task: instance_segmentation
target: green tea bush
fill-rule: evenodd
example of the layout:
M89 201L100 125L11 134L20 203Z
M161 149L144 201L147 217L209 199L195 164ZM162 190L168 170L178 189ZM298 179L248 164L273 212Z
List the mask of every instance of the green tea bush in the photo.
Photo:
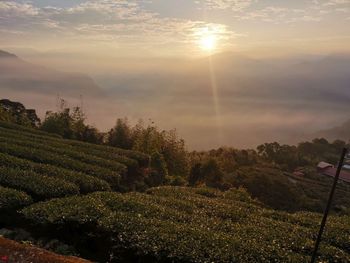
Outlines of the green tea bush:
M149 165L150 158L148 155L135 151L122 149L103 145L99 145L78 141L73 140L63 139L58 135L44 132L39 130L32 129L17 125L5 122L0 122L0 127L3 127L2 131L8 130L9 132L21 134L23 136L44 140L51 143L56 142L75 147L79 151L86 153L93 151L100 152L98 153L104 155L99 157L107 156L102 153L108 153L110 158L115 158L114 160L122 163L126 165L135 163L129 160L135 160L143 167Z
M23 138L23 136L15 136L12 134L5 135L0 132L0 142L5 142L26 147L33 149L37 149L42 151L46 151L51 153L58 154L89 164L95 165L100 167L104 167L122 173L126 172L127 167L124 165L115 161L106 160L99 157L94 156L80 152L76 151L70 147L65 146L67 145L55 143L52 147L49 142L42 140L38 141L34 140L28 140L27 138Z
M30 196L23 192L13 189L0 186L0 211L3 210L14 210L28 205L32 203L32 199Z
M31 220L37 224L56 224L60 225L69 222L75 222L81 224L95 222L100 218L111 212L104 204L101 200L88 196L80 197L82 196L71 196L73 197L53 199L49 202L40 202L33 205L24 209L23 210L24 215Z
M107 152L102 147L98 149L92 145L88 145L88 147L83 147L78 145L74 146L66 143L68 142L62 139L58 140L56 138L52 139L52 138L41 135L19 131L1 128L0 124L0 134L7 138L13 138L33 142L42 144L43 142L47 146L58 148L65 150L67 149L71 151L74 150L76 155L76 151L82 155L95 156L93 157L103 158L106 163L106 159L111 162L110 167L114 168L113 163L114 162L120 163L129 167L138 167L138 163L136 160L129 158L125 156ZM80 144L84 146L84 143ZM77 158L81 158L80 156ZM123 167L117 168L119 169Z
M40 175L34 172L28 171L24 171L20 169L16 169L5 167L0 167L0 185L2 186L14 188L14 189L27 192L34 197L41 199L48 199L58 197L62 197L79 194L79 190L78 186L60 179Z
M97 192L84 196L77 196L53 200L32 205L22 210L23 215L28 219L40 225L63 226L89 223L95 226L94 233L108 233L111 242L107 255L114 255L113 262L122 262L128 260L132 262L265 262L308 262L313 248L315 235L321 218L321 214L309 213L299 213L291 214L276 211L265 208L249 197L243 189L232 189L227 193L217 192L181 187L159 187L150 189L145 194L132 192L125 194L106 192ZM349 262L350 258L348 242L350 232L347 228L350 222L349 216L337 217L331 216L320 251L320 259L326 262Z
M51 165L38 163L33 162L25 159L21 159L7 154L0 153L0 166L3 166L11 168L17 168L22 170L26 170L33 171L39 174L47 176L53 177L67 181L79 186L81 193L88 193L98 191L110 191L111 189L109 185L106 181L78 172L69 170Z
M48 137L56 138L60 138L62 137L56 134L49 133L32 128L25 126L20 125L8 122L2 121L0 121L0 127L13 130L15 131L19 131L29 133L36 134Z
M39 163L51 164L52 165L76 171L85 173L106 181L113 187L117 187L119 184L120 175L118 173L105 168L93 165L87 164L59 154L52 153L48 151L44 151L39 149L34 149L12 144L5 142L0 142L0 152L26 159Z

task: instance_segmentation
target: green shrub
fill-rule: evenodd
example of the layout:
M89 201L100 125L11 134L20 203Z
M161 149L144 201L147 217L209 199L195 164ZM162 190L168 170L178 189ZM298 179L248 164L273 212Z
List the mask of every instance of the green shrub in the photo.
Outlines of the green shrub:
M25 126L19 125L13 123L2 121L0 121L0 127L13 130L15 131L19 131L29 133L36 134L48 137L56 138L60 138L62 137L56 134L49 133L32 128L30 128Z
M88 155L87 158L91 155L95 157L103 158L105 162L107 160L112 162L111 167L114 167L113 162L121 163L129 167L137 167L138 163L136 160L120 155L113 153L106 152L103 148L104 147L100 148L92 147L96 145L88 145L88 147L83 147L84 143L74 146L66 143L68 142L61 139L57 141L57 138L53 138L37 134L7 129L1 128L0 124L0 134L4 135L4 137L9 138L9 137L14 138L19 138L19 139L43 144L41 143L45 142L45 146L49 146L59 148L63 148L63 150L68 150L72 151L73 150L80 153L82 155ZM123 167L119 167L119 169Z
M3 134L0 129L0 142L5 142L30 148L32 149L36 149L49 152L53 154L59 154L85 163L107 168L119 172L125 172L127 168L126 166L122 164L115 161L106 160L99 157L93 156L88 154L84 154L83 152L76 151L70 147L65 146L67 145L57 143L52 146L45 140L29 140L21 135L9 134Z
M106 181L111 184L111 186L115 187L119 185L120 176L118 173L105 168L87 164L73 159L59 154L55 154L50 152L37 149L28 148L17 145L10 144L5 142L0 142L0 152L15 156L21 158L27 159L38 163L42 163L49 164L60 167L70 169L76 171L85 173Z
M0 211L6 209L14 210L28 205L32 203L32 199L30 196L23 192L8 188L0 186Z
M200 188L196 189L195 193L201 195L211 198L214 198L218 196L218 190L216 190L209 188Z
M6 167L0 167L0 185L13 188L17 190L24 191L35 197L42 199L47 199L57 197L62 197L72 195L79 194L79 188L73 184L60 179L40 175L34 172L28 171L24 171L20 169L14 169Z
M21 210L25 217L40 225L62 226L69 225L83 225L87 223L96 227L91 234L106 233L112 242L107 250L107 255L114 255L114 262L121 262L128 260L132 262L142 261L147 258L150 262L285 262L308 262L314 243L314 238L321 218L321 214L305 213L290 214L267 209L257 205L243 189L231 189L228 193L216 192L215 198L202 193L207 191L182 187L159 187L149 189L146 194L134 193L123 194L108 192L98 192L85 196L57 199L32 205ZM328 262L348 262L350 258L347 239L350 233L348 226L350 222L350 217L345 216L340 218L331 216L319 255L322 260Z
M12 168L18 168L22 170L26 170L33 171L39 174L47 176L53 177L67 181L77 185L80 189L80 193L88 193L98 191L107 191L111 190L109 184L105 181L92 176L58 167L52 165L37 163L24 159L22 159L12 156L6 154L0 153L0 166Z
M96 222L100 218L110 213L109 209L105 207L103 202L101 200L88 196L80 197L82 196L73 196L71 197L55 199L48 202L40 202L32 205L32 206L24 208L22 212L27 218L31 220L37 224L64 224L68 222L75 222L81 224Z
M1 130L8 129L9 132L21 134L22 136L48 141L46 142L54 143L54 142L63 144L75 147L79 151L86 153L96 154L102 158L108 154L110 159L120 162L128 166L134 164L134 162L130 160L135 160L143 167L149 165L150 157L147 155L136 151L126 150L108 146L103 145L99 145L78 141L73 140L63 139L57 134L48 133L38 130L28 128L5 122L0 122L0 127L5 128Z

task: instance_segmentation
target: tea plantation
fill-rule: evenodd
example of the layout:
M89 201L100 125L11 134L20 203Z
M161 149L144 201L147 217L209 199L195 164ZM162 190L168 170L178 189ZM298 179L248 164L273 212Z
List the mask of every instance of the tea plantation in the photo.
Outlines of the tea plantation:
M89 243L91 252L96 249L94 256L103 249L104 255L95 259L105 262L109 260L113 262L309 262L315 236L320 219L320 214L306 213L290 214L267 209L253 199L242 189L231 190L224 193L206 189L201 189L164 186L150 189L145 193L134 192L125 194L109 192L98 192L83 196L77 196L55 199L25 207L20 213L39 229L54 229L63 240L69 236L72 242ZM321 262L350 262L349 229L350 217L330 217L320 252Z
M128 190L132 190L134 186L144 175L143 170L148 167L149 157L141 153L114 148L61 139L55 135L5 122L0 122L0 208L8 210L15 209L31 202L47 200L53 198L90 193L95 191Z
M245 190L240 188L222 192L205 188L194 188L167 186L152 188L143 193L133 192L148 175L149 157L142 153L105 146L64 139L54 135L12 124L0 122L0 226L10 229L22 228L31 233L35 239L56 239L72 247L82 257L101 262L265 262L309 262L321 217L319 213L301 212L292 214L267 208L260 202L251 198ZM350 217L332 215L329 219L319 253L319 262L350 262Z

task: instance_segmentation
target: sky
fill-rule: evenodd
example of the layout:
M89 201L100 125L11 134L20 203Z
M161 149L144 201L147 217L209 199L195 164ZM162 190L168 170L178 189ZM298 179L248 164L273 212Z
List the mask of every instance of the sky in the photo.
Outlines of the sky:
M89 123L104 131L108 131L118 117L127 117L135 124L139 118L146 120L151 119L163 129L177 129L191 149L209 149L226 145L240 148L255 147L261 143L275 141L286 143L295 143L320 130L339 125L348 119L350 95L350 0L295 0L291 1L269 0L137 0L133 1L117 0L27 0L14 1L0 0L0 49L14 53L22 59L32 64L19 65L21 72L0 64L0 96L23 102L26 106L37 109L42 118L47 110L55 110L57 93L73 106L80 105L82 96ZM104 93L104 98L80 91L87 86L100 88ZM77 78L66 77L62 72L77 72L85 74ZM14 72L9 79L9 72Z
M76 0L33 0L31 1L0 1L0 23L1 43L2 47L10 47L14 50L31 49L42 52L58 52L62 54L81 53L97 56L130 57L182 57L205 56L209 52L220 52L227 51L246 52L259 56L304 53L321 53L348 52L350 48L350 0L302 0L288 1L266 0L139 0L132 1L118 0L92 0L88 1ZM209 50L203 49L203 39L208 42L213 37L215 47Z

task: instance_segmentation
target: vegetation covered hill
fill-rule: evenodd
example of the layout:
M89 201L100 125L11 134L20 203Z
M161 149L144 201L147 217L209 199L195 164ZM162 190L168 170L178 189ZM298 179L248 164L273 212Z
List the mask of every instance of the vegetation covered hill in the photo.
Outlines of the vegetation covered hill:
M76 246L88 245L88 252L97 255L103 251L97 259L103 262L110 260L114 262L303 262L309 262L321 215L306 212L291 214L264 208L260 203L254 200L242 189L232 189L224 193L215 190L177 187L161 187L149 189L146 193L132 193L124 194L108 192L98 192L83 196L66 197L32 205L20 211L38 230L45 231L53 230L61 238L76 242ZM335 216L330 218L320 252L320 258L326 262L348 262L350 258L348 243L350 218L346 216L340 217Z
M333 179L317 175L315 165L321 160L335 163L340 148L347 146L345 142L337 141L330 143L322 138L292 146L269 143L259 146L257 150L238 150L230 148L223 148L206 152L186 152L183 141L178 139L175 133L159 132L155 126L130 128L125 120L119 120L114 128L108 133L108 140L93 144L76 140L61 138L67 133L78 139L80 118L74 120L68 111L48 115L50 127L62 127L63 134L47 133L33 125L37 118L28 116L24 110L18 117L5 109L0 127L0 235L17 240L24 240L60 253L79 256L100 262L308 262L321 218L321 213ZM320 252L320 260L327 262L350 262L349 231L350 185L339 182L334 202L333 212L326 229ZM295 169L302 172L303 176L292 174ZM22 123L32 123L25 127Z
M65 140L56 135L50 134L25 127L5 122L0 122L0 170L2 175L0 181L0 185L25 191L31 195L35 200L39 200L49 198L66 196L81 193L87 193L96 191L133 189L138 182L144 180L149 161L149 156L138 152L80 142L71 140Z

